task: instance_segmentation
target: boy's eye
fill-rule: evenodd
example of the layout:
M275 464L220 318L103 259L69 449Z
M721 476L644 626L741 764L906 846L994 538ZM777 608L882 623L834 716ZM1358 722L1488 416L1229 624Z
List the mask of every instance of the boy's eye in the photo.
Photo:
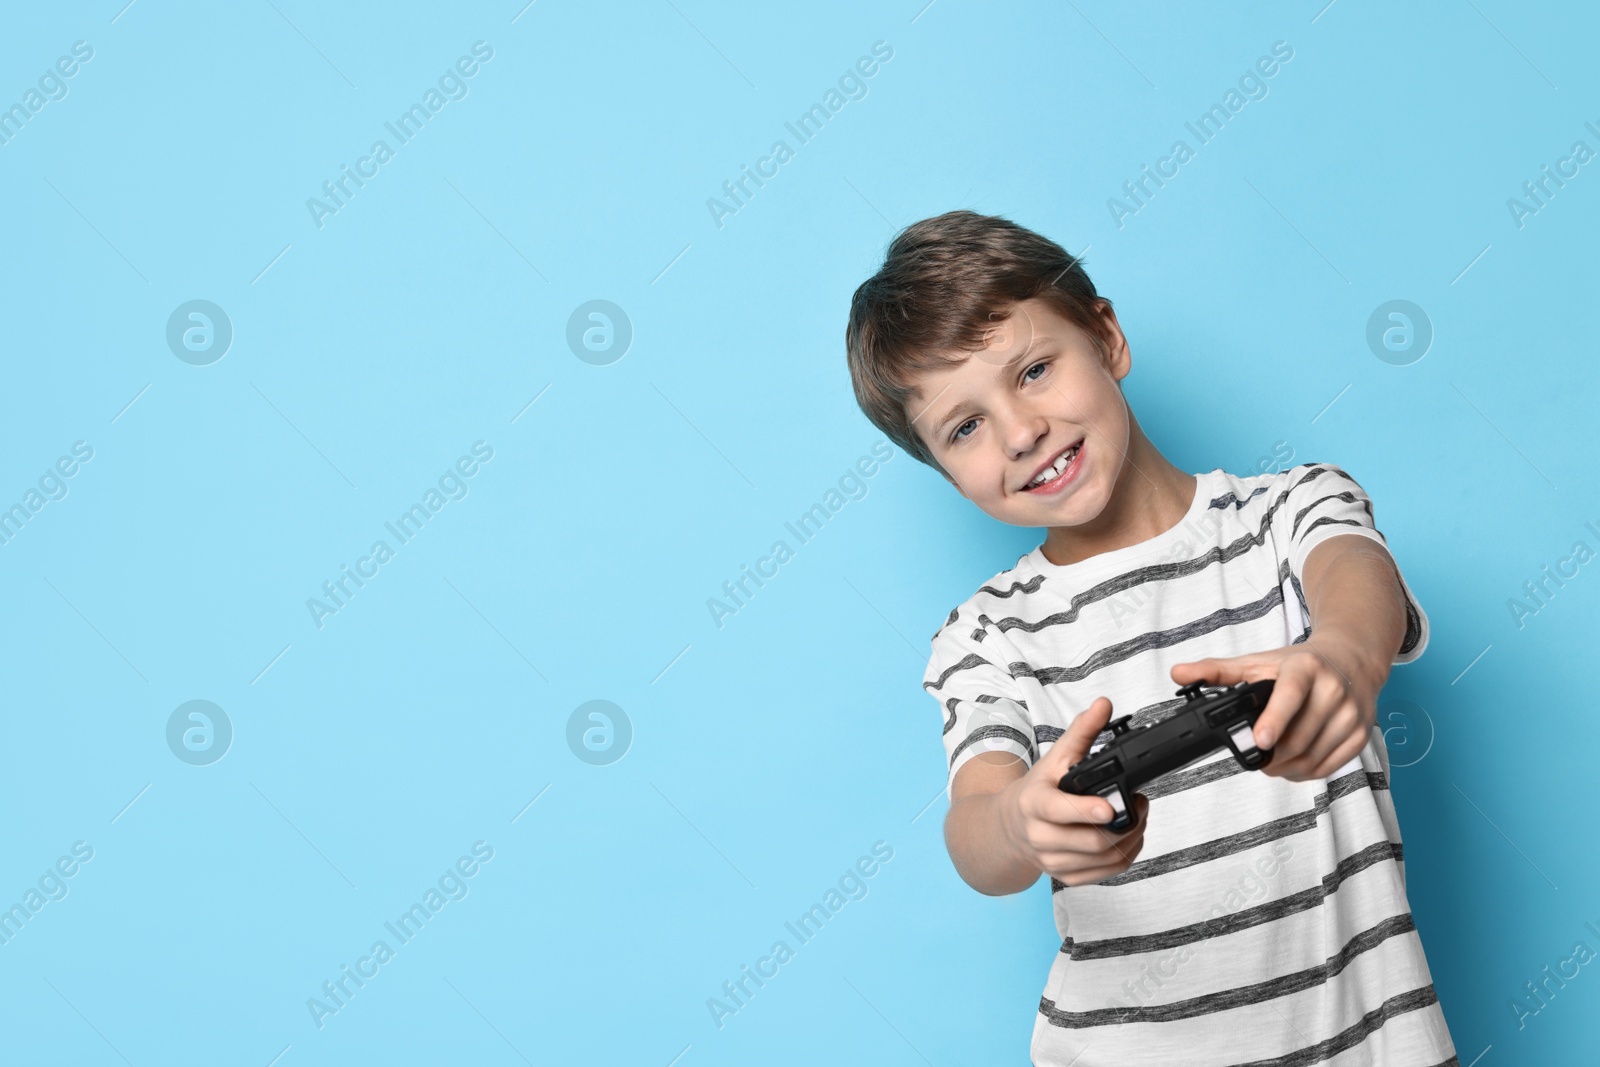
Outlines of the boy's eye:
M969 419L958 426L952 435L952 440L958 440L967 435L961 432L969 427L975 426L976 419Z
M1038 376L1032 373L1037 370L1041 371L1049 365L1046 361L1041 361L1028 369L1025 373L1024 378L1030 381L1038 380Z

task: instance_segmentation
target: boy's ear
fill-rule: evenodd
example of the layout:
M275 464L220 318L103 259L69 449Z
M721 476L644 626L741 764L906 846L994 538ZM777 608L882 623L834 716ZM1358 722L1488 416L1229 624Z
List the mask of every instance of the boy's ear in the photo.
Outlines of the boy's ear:
M1131 356L1127 340L1113 309L1108 305L1103 305L1097 309L1103 327L1095 332L1096 347L1107 369L1117 380L1120 388L1123 379L1131 368Z

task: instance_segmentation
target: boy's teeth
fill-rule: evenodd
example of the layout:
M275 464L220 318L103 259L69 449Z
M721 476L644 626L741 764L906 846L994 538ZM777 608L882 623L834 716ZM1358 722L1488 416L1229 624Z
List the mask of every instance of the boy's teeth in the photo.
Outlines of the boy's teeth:
M1030 487L1042 484L1060 475L1076 455L1078 448L1074 446L1061 456L1052 467L1048 468L1029 483Z

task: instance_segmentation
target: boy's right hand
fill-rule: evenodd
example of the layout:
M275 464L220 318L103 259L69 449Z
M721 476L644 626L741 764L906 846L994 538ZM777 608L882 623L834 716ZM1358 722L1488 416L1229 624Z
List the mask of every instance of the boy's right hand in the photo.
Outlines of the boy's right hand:
M1137 792L1133 800L1135 826L1119 834L1103 829L1113 818L1113 808L1104 798L1063 793L1058 784L1069 768L1086 756L1096 737L1108 724L1112 707L1108 698L1100 697L1075 719L1047 753L1022 776L1003 789L1001 824L1011 846L1031 864L1069 887L1094 883L1124 871L1142 850L1148 809L1148 799Z

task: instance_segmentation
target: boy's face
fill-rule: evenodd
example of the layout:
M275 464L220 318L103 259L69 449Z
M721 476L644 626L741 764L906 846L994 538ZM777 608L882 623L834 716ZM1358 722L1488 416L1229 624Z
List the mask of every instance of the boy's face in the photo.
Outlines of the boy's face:
M956 365L920 372L911 402L913 425L959 492L991 516L1008 524L1029 527L1083 526L1098 517L1110 500L1124 464L1130 433L1129 413L1118 383L1131 369L1129 348L1111 309L1104 309L1106 353L1102 355L1088 334L1035 297L1015 304L989 333L989 343Z

